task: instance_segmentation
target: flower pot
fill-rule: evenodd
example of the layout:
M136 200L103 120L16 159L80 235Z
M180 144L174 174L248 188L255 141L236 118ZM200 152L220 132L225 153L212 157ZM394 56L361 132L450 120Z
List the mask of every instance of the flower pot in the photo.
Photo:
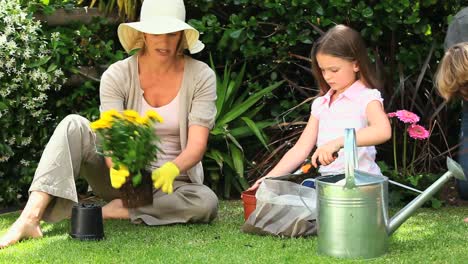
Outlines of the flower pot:
M153 203L153 197L152 184L151 173L147 171L142 171L142 180L140 184L136 187L132 185L131 177L127 177L127 182L124 183L120 189L120 192L124 207L129 208L135 208L144 206L149 205Z
M93 204L78 204L73 206L72 210L71 223L71 228L70 237L81 240L100 240L104 238L103 222L102 215L102 210L101 206Z
M244 220L247 220L250 215L256 208L256 198L255 196L256 190L252 191L246 191L242 192L241 197L243 202L244 210Z

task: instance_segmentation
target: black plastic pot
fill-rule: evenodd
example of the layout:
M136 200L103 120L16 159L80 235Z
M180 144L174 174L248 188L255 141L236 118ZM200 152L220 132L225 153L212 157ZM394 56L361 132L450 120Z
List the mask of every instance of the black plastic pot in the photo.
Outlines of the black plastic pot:
M93 204L78 204L72 207L71 228L70 237L81 240L100 240L104 238L103 222L102 215L102 210L101 206Z

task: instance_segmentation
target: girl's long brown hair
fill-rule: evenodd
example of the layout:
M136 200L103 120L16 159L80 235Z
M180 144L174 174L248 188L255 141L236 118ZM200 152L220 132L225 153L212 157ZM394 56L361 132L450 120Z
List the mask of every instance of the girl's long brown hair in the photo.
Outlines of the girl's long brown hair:
M367 87L371 88L382 89L381 84L377 77L367 53L367 49L363 39L359 33L350 27L343 25L337 25L330 29L314 43L311 53L312 67L312 72L319 86L320 90L319 95L324 95L329 91L330 87L326 82L322 75L321 69L319 68L316 56L319 53L336 57L352 62L357 62L359 68L358 77Z

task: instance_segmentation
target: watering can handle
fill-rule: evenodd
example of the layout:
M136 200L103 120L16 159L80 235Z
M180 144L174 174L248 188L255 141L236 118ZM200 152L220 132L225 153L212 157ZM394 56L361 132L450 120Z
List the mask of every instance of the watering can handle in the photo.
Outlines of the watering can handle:
M346 128L345 131L344 142L345 164L345 175L346 179L345 188L355 188L355 169L358 169L357 152L355 129L353 128Z

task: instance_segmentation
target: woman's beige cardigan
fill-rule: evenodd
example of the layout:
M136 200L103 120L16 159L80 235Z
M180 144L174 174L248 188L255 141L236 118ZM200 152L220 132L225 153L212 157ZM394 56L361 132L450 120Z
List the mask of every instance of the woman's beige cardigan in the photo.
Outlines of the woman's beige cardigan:
M183 78L179 97L181 110L179 108L180 135L181 149L184 150L187 144L189 126L194 125L200 125L211 129L214 125L216 113L216 77L214 72L207 64L189 57L185 56L185 61ZM140 86L137 55L134 55L126 59L117 62L111 65L104 73L101 79L100 92L101 105L100 108L101 112L112 109L120 111L127 109L140 110L142 101L143 91ZM202 184L204 179L202 163L200 162L186 172L192 182Z

